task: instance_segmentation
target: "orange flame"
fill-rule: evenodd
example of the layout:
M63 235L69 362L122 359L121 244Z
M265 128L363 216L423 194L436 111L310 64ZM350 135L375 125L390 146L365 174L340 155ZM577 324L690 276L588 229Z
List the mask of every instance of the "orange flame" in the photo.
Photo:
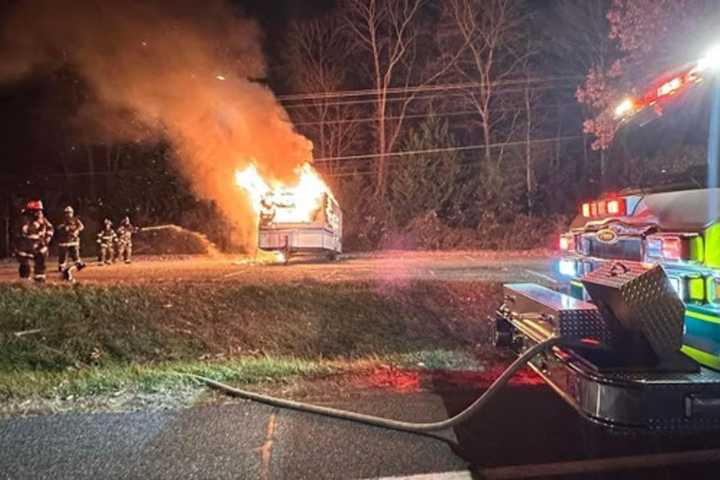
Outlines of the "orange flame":
M269 181L263 178L254 164L250 163L245 169L235 171L235 183L246 192L256 214L260 214L265 207L274 209L273 223L305 223L312 222L316 213L322 206L323 197L326 194L332 197L332 192L316 171L310 164L306 163L294 170L298 180L296 184L290 185L277 181Z

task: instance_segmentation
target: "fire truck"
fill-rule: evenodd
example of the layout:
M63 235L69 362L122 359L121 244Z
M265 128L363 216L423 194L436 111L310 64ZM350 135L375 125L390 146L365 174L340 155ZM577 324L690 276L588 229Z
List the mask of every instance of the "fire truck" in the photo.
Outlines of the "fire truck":
M505 284L503 302L495 314L495 340L497 347L512 348L518 355L552 338L555 342L527 364L586 419L613 428L643 429L665 431L720 429L720 188L697 189L659 192L639 191L607 196L582 204L567 233L560 237L562 256L557 264L559 273L569 281L561 292L533 284ZM709 69L720 64L720 52L661 77L640 98L624 100L613 112L620 122L638 121L644 125L667 104L709 78Z
M572 223L569 232L561 237L560 242L563 257L558 264L559 273L569 278L571 296L588 301L588 294L581 281L582 277L604 263L614 260L627 260L661 265L667 274L671 286L685 304L683 351L705 366L720 370L720 189L698 189L679 191L630 195L584 203L579 214Z
M342 251L342 212L337 202L331 194L323 193L317 208L313 209L305 221L298 221L295 215L283 213L295 209L293 198L289 195L284 199L282 194L264 198L261 204L261 211L259 216L258 245L261 250L281 252L285 263L293 256L304 254L326 254L331 260L335 260Z

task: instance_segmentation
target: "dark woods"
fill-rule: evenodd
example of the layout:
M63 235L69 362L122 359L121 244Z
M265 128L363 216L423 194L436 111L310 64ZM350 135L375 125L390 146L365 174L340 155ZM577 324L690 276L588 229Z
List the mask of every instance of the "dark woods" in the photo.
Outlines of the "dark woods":
M710 42L697 20L712 17L712 6L700 0L560 0L549 2L510 0L341 0L331 9L292 19L266 36L267 83L276 94L297 130L313 142L315 166L332 186L345 213L345 245L349 248L552 248L554 235L568 221L581 201L609 191L681 183L703 185L704 179L707 104L701 91L678 114L666 114L651 125L621 130L607 118L608 109L627 93ZM222 249L233 250L233 225L214 203L197 199L163 139L121 142L88 140L72 121L90 91L68 66L1 88L3 111L15 112L2 129L3 168L0 174L0 254L8 254L7 236L25 197L42 196L54 216L67 202L75 205L83 218L92 221L128 213L139 224L176 223L204 233ZM686 39L681 49L677 37Z

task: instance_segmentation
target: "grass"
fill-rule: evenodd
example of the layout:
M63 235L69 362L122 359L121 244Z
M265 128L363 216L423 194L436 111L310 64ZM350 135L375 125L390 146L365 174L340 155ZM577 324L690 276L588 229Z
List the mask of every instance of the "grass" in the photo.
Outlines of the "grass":
M306 377L327 374L337 371L330 363L291 359L250 358L216 362L197 362L183 361L154 364L134 364L56 371L22 370L3 374L0 378L0 397L18 400L32 397L51 398L76 398L131 390L140 393L153 393L170 391L195 384L194 380L180 374L187 373L208 377L218 381L248 384L270 381L280 381L300 376Z
M50 286L41 288L0 285L0 401L38 397L47 398L86 397L122 391L157 392L187 387L189 380L171 372L193 372L223 381L250 383L322 375L382 361L427 368L460 367L468 361L465 353L487 338L487 317L499 296L497 285L418 281L393 286L374 282L255 284L212 283L129 286Z

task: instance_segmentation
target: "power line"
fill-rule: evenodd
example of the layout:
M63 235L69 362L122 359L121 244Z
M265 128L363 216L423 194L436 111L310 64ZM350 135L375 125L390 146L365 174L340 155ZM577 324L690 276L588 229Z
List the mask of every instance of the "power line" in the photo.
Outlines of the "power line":
M379 89L375 88L358 90L344 90L281 95L276 98L282 102L313 99L343 98L375 95L381 93L392 95L398 93L411 93L432 92L452 90L459 90L492 86L525 85L532 83L541 83L557 81L563 81L580 80L585 77L575 75L573 76L535 77L517 79L503 80L485 83L481 82L470 82L447 84L439 84L421 85L401 87L390 87L386 89Z
M357 176L366 176L375 175L378 173L374 171L357 171L353 172L347 172L327 174L323 175L330 178L337 178Z
M331 172L324 172L321 170L323 176L329 178L337 178L359 176L375 176L378 174L377 170L370 170L360 169L360 167L369 168L370 164L367 164L356 167L350 167L342 166L343 170L338 170ZM454 165L461 167L474 168L480 167L483 163L478 162L474 159L462 159L462 160L454 162ZM399 166L404 164L394 162L390 162L388 167Z
M314 103L307 103L285 104L283 106L286 110L290 110L300 108L316 107L320 106L324 107L333 106L359 105L372 104L377 102L376 98L368 98L356 100L340 100L328 102L323 102L322 104ZM570 84L566 85L546 85L530 87L533 92L549 90L554 90L576 88L576 84ZM522 92L526 91L524 87L508 88L494 92L494 95L500 95L509 93ZM438 98L438 94L425 94L414 98L415 101ZM402 102L407 101L407 97L392 97L385 99L386 103ZM457 91L455 92L448 92L443 95L444 98L462 96L467 94L463 91Z
M349 168L349 169L330 172L323 172L322 175L329 178L344 177L359 175L377 175L377 170L372 169L368 170L356 168ZM481 166L482 164L475 161L460 161L453 164L459 167L476 168ZM403 164L395 163L390 163L389 167L400 166ZM367 165L363 167L370 167Z
M356 166L348 165L342 165L331 172L323 172L323 175L332 177L337 176L350 176L357 173L364 174L376 174L378 171L371 168L372 164L366 163L364 164L357 164ZM453 166L466 167L478 167L482 165L482 162L478 162L476 158L457 158L452 160ZM410 164L396 161L391 161L387 164L389 168L405 166ZM447 160L436 160L436 162L450 163ZM322 171L322 167L318 167L318 171ZM429 166L431 165L425 165L422 167ZM364 170L370 168L370 170Z
M488 144L480 144L464 146L450 147L444 147L421 150L415 150L396 152L391 152L384 154L377 153L318 158L314 160L313 164L324 163L329 163L335 161L339 161L367 159L386 157L398 157L419 155L437 153L443 153L455 151L464 151L479 150L487 148L497 148L530 144L558 142L579 139L584 137L581 135L568 136L531 140L530 142L524 141L503 142Z
M470 110L450 112L428 112L416 114L407 114L403 116L384 116L385 120L399 120L423 118L436 116L440 117L473 115L478 113L478 109ZM352 119L343 119L320 121L293 122L293 126L333 125L334 124L359 123L377 122L377 117L363 117ZM532 111L547 110L553 110L557 108L561 108L579 105L576 103L565 103L561 104L556 104L552 106L538 107L533 108ZM510 112L525 111L524 107L512 108L493 109L494 112Z

